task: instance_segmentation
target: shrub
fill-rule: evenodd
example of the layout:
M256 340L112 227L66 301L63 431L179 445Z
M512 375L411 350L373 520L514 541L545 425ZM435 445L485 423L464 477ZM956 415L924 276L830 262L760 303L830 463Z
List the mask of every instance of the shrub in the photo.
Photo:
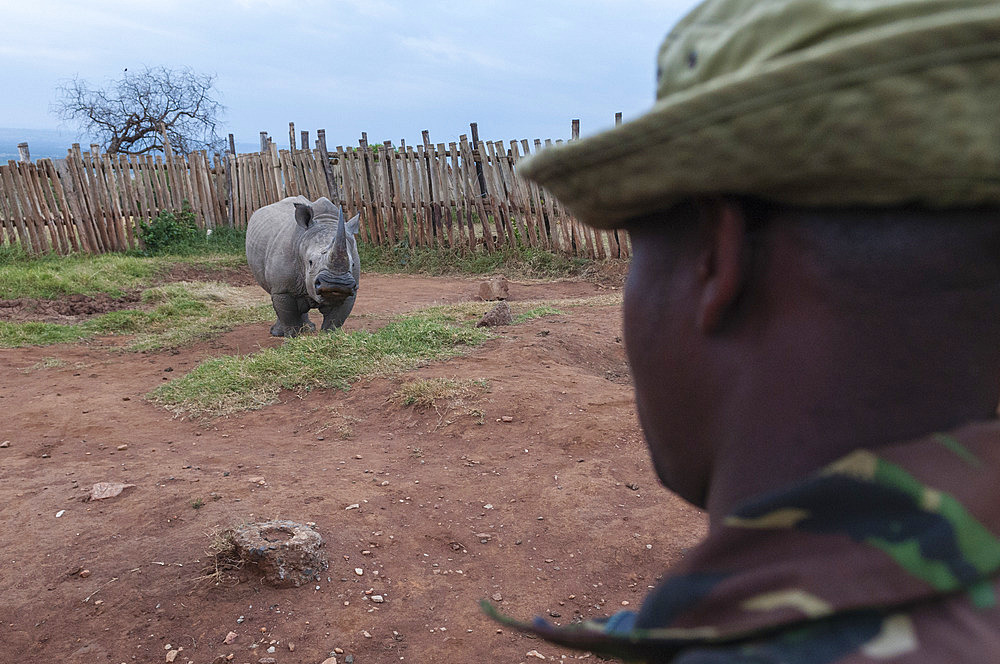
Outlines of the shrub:
M182 252L204 242L206 233L198 227L195 221L195 215L189 204L185 201L181 211L163 211L150 221L141 220L139 224L139 236L145 246L144 255L154 255L166 253Z

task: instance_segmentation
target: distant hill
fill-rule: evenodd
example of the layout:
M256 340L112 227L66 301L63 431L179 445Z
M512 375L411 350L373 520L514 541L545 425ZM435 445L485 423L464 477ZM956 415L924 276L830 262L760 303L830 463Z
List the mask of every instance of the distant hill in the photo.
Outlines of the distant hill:
M20 128L8 128L0 127L0 164L5 164L9 160L19 160L18 143L27 142L32 160L43 158L57 159L65 157L68 149L75 143L80 143L84 150L89 149L90 137L81 138L69 130L28 129ZM236 146L239 153L255 152L260 149L258 144L238 142Z
M30 155L33 160L40 158L64 158L68 149L75 142L89 145L89 140L79 138L73 133L69 131L40 129L6 128L0 127L0 163L5 163L10 159L16 160L20 157L17 147L18 143L25 142L29 144Z

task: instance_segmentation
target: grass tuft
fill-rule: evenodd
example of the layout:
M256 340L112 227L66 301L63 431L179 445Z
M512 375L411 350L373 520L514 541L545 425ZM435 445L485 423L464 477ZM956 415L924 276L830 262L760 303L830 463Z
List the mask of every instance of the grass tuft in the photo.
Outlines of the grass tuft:
M251 355L213 358L203 362L188 374L161 386L148 395L151 400L163 405L177 414L195 417L205 415L217 416L245 410L256 409L275 402L282 389L348 388L350 382L364 376L384 375L409 369L422 362L460 354L464 347L477 345L492 337L491 333L464 324L454 324L447 314L437 311L426 311L415 315L397 318L374 333L365 330L304 335L289 340L280 347L263 350Z
M489 381L472 379L458 380L442 378L432 378L410 381L401 386L393 395L393 399L398 403L405 406L413 406L420 409L436 408L443 403L453 403L458 400L468 398L483 393L489 389Z

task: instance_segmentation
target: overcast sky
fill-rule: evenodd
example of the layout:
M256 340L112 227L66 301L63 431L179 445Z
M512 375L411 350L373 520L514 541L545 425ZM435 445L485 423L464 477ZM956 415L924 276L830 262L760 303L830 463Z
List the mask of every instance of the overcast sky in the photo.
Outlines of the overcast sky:
M286 146L289 120L296 122L296 130L326 128L330 146L355 144L364 130L371 141L419 143L421 130L428 129L434 143L455 140L477 121L482 139L568 138L571 118L580 118L584 136L612 125L616 111L633 118L653 103L656 49L669 28L696 3L692 0L509 0L503 3L472 0L171 0L0 0L0 126L45 129L64 126L51 109L59 83L76 75L98 85L146 66L185 67L216 75L218 98L227 108L223 124L241 143L255 142L262 129Z

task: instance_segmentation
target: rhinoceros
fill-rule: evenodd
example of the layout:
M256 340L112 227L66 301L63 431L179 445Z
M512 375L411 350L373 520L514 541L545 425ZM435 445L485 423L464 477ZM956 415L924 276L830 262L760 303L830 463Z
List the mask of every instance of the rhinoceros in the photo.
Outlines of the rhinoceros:
M278 319L269 331L272 336L294 337L304 328L315 330L315 325L308 320L310 309L318 309L323 315L322 330L341 327L353 308L360 279L360 264L355 237L360 223L358 214L345 223L343 211L324 196L311 203L303 195L287 198L256 210L249 219L246 236L246 253L249 266L256 280L270 295Z

